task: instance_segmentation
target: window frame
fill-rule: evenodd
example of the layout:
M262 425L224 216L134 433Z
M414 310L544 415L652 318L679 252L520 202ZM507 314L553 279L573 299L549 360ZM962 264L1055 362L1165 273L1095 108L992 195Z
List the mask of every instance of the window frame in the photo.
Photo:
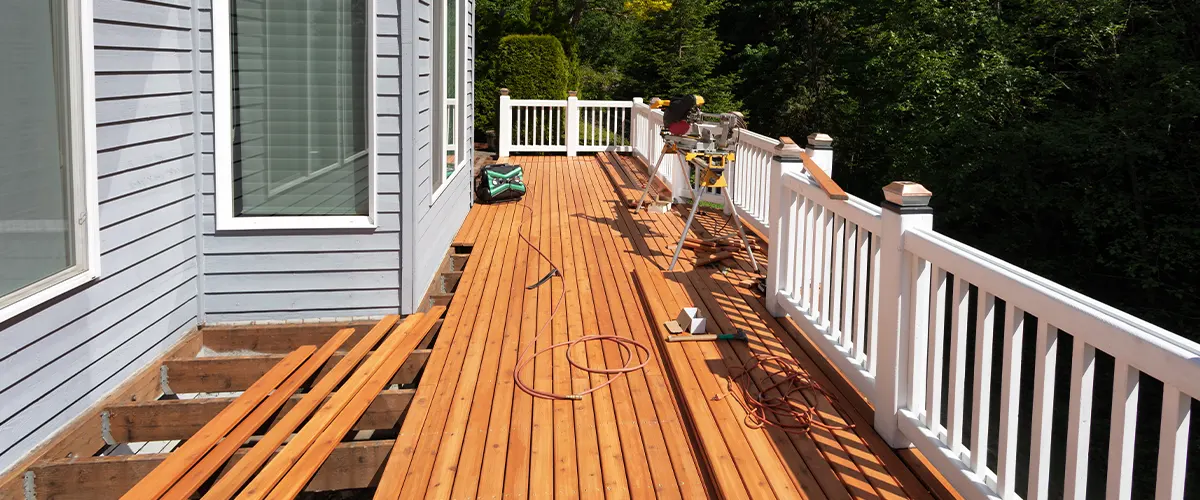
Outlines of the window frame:
M467 0L447 0L434 2L435 35L433 47L436 58L434 81L434 143L437 148L432 159L433 167L430 182L431 189L430 206L434 203L447 188L467 167L473 158L465 158L473 155L473 148L466 148L467 144L473 144L473 138L467 138L466 107L467 35ZM454 171L449 177L445 176L447 141L445 128L446 110L446 68L448 64L445 43L447 37L445 5L451 1L456 3L456 12L455 35L456 41L456 60L452 63L456 66L455 99L454 117L456 121L460 144L455 145L455 155L459 158L454 167ZM436 189L432 188L434 175L441 177L442 182Z
M234 0L212 0L213 49L214 161L215 230L219 232L227 231L341 229L376 229L378 218L378 138L376 133L377 37L375 0L365 0L367 92L366 131L367 135L366 152L368 164L368 214L347 216L314 215L310 216L251 216L234 214L232 159L232 68L230 12L229 3ZM326 171L331 167L326 167L309 174L308 178ZM350 158L359 158L358 153ZM288 186L275 189L281 191Z
M11 293L0 296L0 324L55 298L101 277L101 259L96 138L93 0L81 0L77 2L65 2L66 61L68 80L64 90L68 99L69 119L66 132L69 138L70 173L72 210L70 220L74 222L72 234L75 263L71 266Z

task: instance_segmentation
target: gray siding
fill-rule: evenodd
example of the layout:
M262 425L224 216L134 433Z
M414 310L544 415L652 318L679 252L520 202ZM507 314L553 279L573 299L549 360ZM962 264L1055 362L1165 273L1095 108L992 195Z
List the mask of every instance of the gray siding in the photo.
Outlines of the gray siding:
M401 174L399 151L397 68L399 54L397 0L377 0L375 22L377 59L376 110L378 210L377 229L370 231L331 232L323 231L215 232L214 205L211 9L210 0L201 0L201 74L200 79L202 123L202 240L205 264L203 288L204 323L261 320L293 320L317 318L380 316L395 313L401 308Z
M198 272L196 230L195 123L194 118L192 9L185 0L147 3L118 0L95 0L95 23L98 162L102 259L102 278L0 325L0 461L2 471L134 374L198 324Z
M436 201L431 198L431 6L425 1L376 0L377 59L375 119L377 141L378 229L371 231L215 232L214 221L212 20L209 0L95 0L97 131L102 261L102 277L0 325L0 470L6 469L153 360L200 323L370 316L413 311L471 206L471 175L457 175ZM473 123L473 89L463 98ZM473 34L465 46L472 67L474 59ZM474 1L467 9L473 32Z
M402 2L401 26L412 35L403 37L402 75L403 103L402 126L410 140L403 144L403 151L406 194L413 201L411 211L406 212L405 227L411 227L416 237L405 241L404 256L406 281L413 284L404 290L404 303L413 309L438 272L438 267L470 209L473 198L471 173L464 172L455 176L435 200L432 196L431 176L433 169L432 107L433 7L427 1ZM474 75L474 0L467 0L468 33L467 54L468 93L459 102L465 102L468 112L466 123L473 124ZM473 142L474 130L469 128L464 139Z

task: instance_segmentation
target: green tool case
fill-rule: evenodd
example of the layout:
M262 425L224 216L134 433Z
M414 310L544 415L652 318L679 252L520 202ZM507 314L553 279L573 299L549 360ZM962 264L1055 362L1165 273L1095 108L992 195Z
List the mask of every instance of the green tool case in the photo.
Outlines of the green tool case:
M526 189L523 179L523 173L520 165L504 164L494 164L483 167L476 179L476 202L485 204L517 200L524 196Z

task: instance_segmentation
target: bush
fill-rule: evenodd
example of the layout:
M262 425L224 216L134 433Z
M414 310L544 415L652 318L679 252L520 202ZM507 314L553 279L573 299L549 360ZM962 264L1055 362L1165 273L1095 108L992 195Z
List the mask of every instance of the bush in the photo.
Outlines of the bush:
M549 35L510 35L502 38L499 45L497 67L498 78L495 84L509 89L511 97L515 99L566 99L570 80L570 74L568 62L562 46L558 39Z

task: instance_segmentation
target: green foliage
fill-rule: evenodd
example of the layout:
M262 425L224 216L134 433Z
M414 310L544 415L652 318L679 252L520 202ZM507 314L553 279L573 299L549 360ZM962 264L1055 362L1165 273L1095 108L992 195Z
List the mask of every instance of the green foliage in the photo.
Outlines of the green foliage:
M570 82L579 85L583 98L620 98L704 94L711 110L743 109L755 131L798 138L820 130L835 137L836 180L853 193L877 201L880 187L895 179L919 180L933 191L938 230L1196 340L1200 335L1194 320L1200 317L1200 218L1192 214L1200 195L1200 22L1200 2L1181 0L636 0L478 0L477 111L482 129L493 126L496 92L501 83L498 50L500 38L513 32L552 35L562 43Z
M818 130L835 136L837 182L868 199L879 197L879 187L894 179L918 180L934 191L938 230L1183 334L1200 339L1193 320L1200 316L1195 284L1200 282L1200 221L1193 214L1200 153L1200 3L1165 0L1127 1L1107 0L833 0L769 1L737 0L725 9L721 33L737 50L725 68L749 75L734 91L746 101L752 129L768 134L802 136Z
M571 78L567 59L561 44L557 38L547 35L508 35L500 40L497 57L498 75L497 84L510 90L510 95L517 99L566 99L569 84Z

